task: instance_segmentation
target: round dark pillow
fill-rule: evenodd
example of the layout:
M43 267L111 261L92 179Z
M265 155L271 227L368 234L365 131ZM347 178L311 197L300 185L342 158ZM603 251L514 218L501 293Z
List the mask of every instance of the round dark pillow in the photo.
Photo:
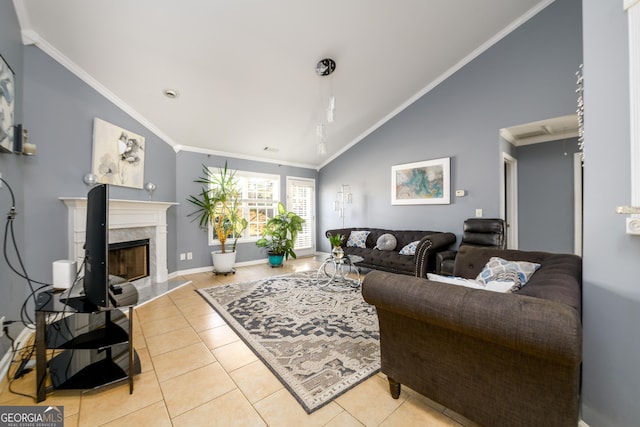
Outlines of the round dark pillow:
M389 233L385 233L380 236L377 240L376 245L374 249L389 251L394 250L397 244L397 241L394 235Z

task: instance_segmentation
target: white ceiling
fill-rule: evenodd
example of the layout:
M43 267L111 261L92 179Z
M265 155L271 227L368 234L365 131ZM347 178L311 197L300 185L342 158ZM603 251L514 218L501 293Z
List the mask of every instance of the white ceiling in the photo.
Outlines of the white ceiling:
M42 49L152 130L175 148L319 168L364 137L554 0L232 0L14 0L24 42ZM335 97L335 122L327 125L328 155L319 155L316 126L322 119L330 91ZM316 62L329 56L338 64L332 76L322 78L315 73ZM167 88L179 91L179 97L171 101L162 94Z

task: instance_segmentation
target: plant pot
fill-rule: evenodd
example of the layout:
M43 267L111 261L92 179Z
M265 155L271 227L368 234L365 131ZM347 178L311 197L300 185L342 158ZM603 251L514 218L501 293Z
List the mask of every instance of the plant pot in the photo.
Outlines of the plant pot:
M235 264L236 255L236 251L228 251L224 253L217 251L210 252L211 254L215 273L227 273L232 272Z
M284 255L285 254L278 254L268 253L268 260L271 267L278 267L283 265Z

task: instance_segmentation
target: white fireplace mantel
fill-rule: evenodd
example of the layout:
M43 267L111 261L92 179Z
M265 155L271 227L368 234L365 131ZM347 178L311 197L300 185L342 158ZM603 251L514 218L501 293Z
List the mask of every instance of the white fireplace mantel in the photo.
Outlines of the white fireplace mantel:
M150 255L155 261L152 273L154 281L160 283L168 280L167 257L167 231L166 212L169 208L178 203L132 200L109 199L109 230L137 229L150 227L153 231L151 238L155 240L155 253ZM84 250L87 208L87 197L61 197L60 200L68 207L68 251L69 259L81 261L84 257Z

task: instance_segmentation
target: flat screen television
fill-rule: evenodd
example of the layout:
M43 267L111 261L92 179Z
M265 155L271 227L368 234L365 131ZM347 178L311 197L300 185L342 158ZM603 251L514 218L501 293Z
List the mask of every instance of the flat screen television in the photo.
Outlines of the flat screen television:
M85 271L83 284L85 299L98 307L109 307L108 233L109 195L109 188L107 184L99 184L88 191L87 202L86 233L85 244Z

